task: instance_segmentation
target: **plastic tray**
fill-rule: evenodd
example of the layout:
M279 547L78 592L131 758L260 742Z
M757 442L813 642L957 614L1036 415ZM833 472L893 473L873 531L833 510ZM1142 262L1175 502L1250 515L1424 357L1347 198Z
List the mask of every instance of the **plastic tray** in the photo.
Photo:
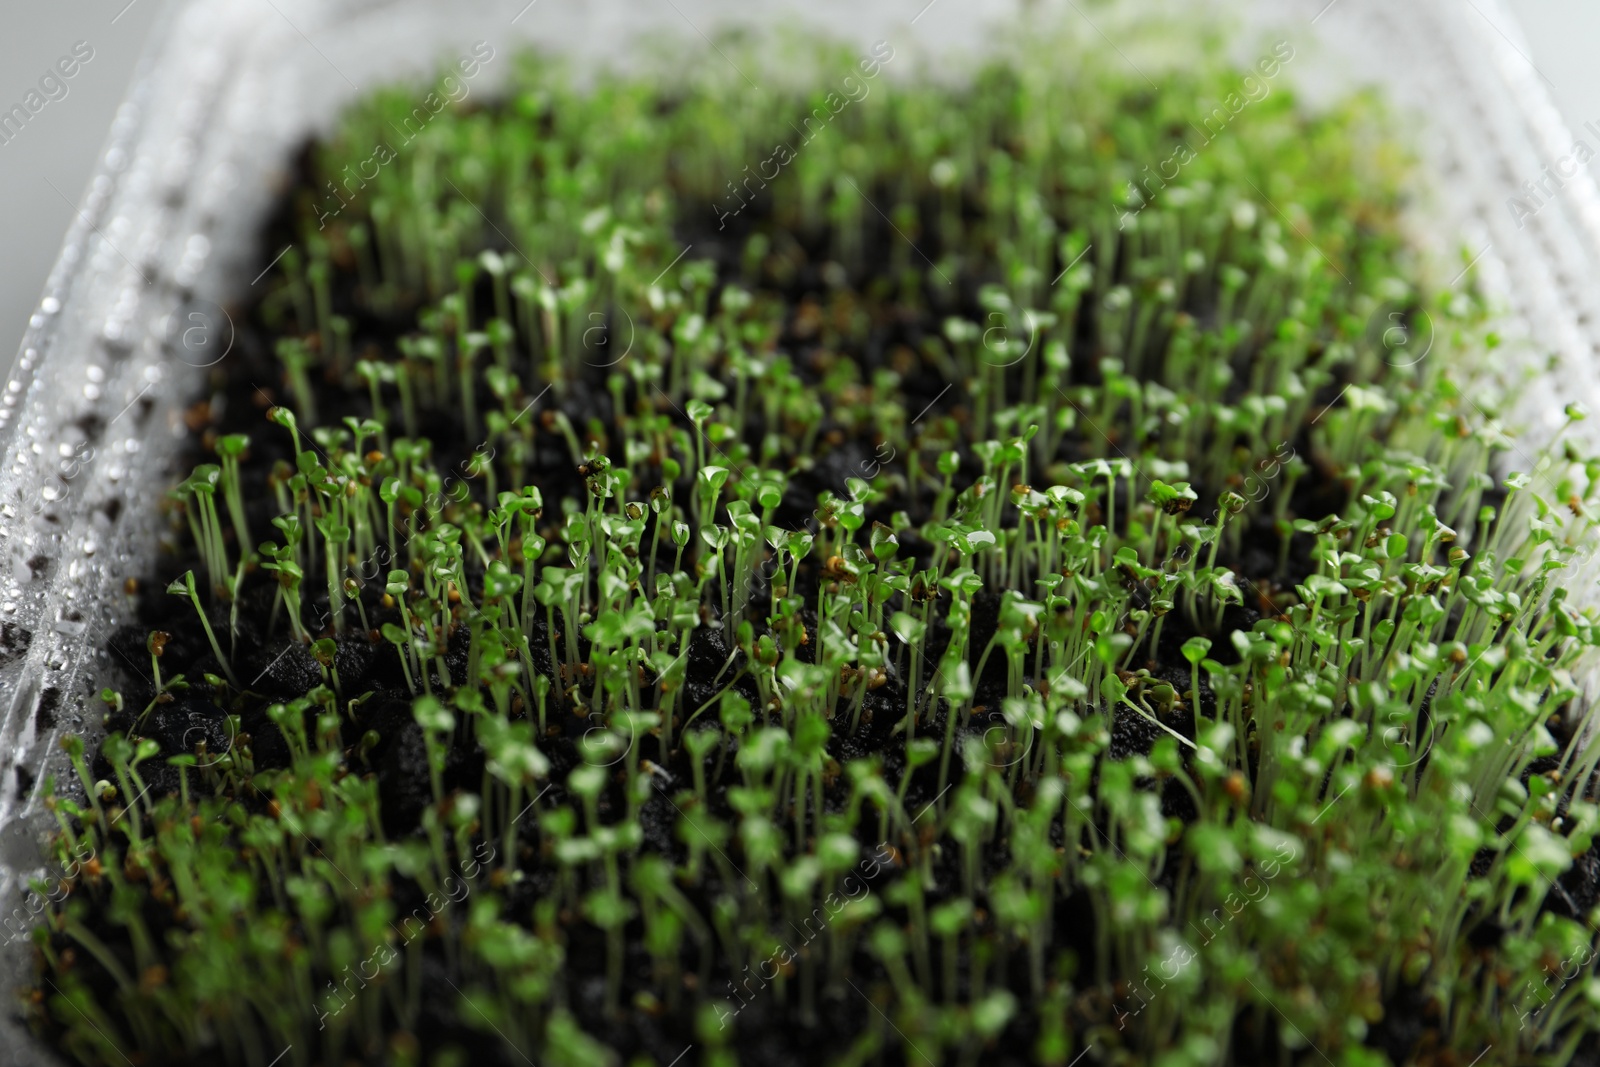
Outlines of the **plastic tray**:
M45 776L68 777L59 739L98 730L100 685L145 665L117 661L105 639L127 610L123 582L154 571L160 503L175 478L182 416L209 364L226 359L232 328L225 306L241 301L276 251L255 246L263 217L287 181L291 153L359 93L396 80L422 76L486 40L496 52L470 87L487 94L510 72L513 54L532 43L569 55L578 72L651 48L662 63L662 41L675 41L680 65L731 62L712 43L726 27L808 26L859 45L889 40L900 56L891 73L910 73L921 56L984 47L996 28L1045 15L1084 22L1084 34L1117 42L1127 62L1153 73L1178 58L1141 45L1140 24L1195 9L1152 2L1108 6L1088 0L898 0L893 4L735 0L518 0L433 3L345 0L189 1L169 4L124 104L0 397L0 908L0 983L14 988L27 974L29 947L15 932L30 920L27 880L45 875L38 844L52 824L40 803ZM1215 2L1216 15L1238 29L1240 59L1252 60L1261 41L1288 40L1296 50L1287 76L1316 95L1377 83L1415 131L1423 186L1409 224L1440 285L1467 264L1504 314L1512 357L1538 370L1517 417L1534 437L1559 423L1565 402L1594 402L1600 279L1600 194L1583 168L1530 216L1507 201L1570 152L1579 135L1600 150L1600 135L1565 128L1510 14L1498 0L1303 0ZM19 1067L60 1062L29 1035L9 1000L0 1017L0 1058ZM739 72L758 81L776 75L764 68Z

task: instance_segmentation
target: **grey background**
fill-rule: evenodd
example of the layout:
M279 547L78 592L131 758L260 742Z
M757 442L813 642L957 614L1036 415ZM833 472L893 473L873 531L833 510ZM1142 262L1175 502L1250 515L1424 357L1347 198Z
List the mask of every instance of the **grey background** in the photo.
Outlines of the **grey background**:
M67 81L67 96L50 102L8 143L0 144L0 367L10 369L30 314L36 310L48 274L78 206L149 33L165 0L70 0L57 0L51 3L9 4L0 31L0 113L19 103L60 57L68 55L76 42L85 41L94 49L94 57Z
M9 368L118 107L165 0L60 0L50 4L13 5L0 35L0 112L19 102L46 70L78 41L88 41L95 55L68 83L68 96L47 104L13 140L0 146L0 366ZM1569 126L1576 130L1591 119L1600 127L1600 66L1592 54L1600 42L1600 5L1591 0L1520 0L1516 8L1522 26L1498 26L1535 67ZM1473 0L1461 0L1461 18L1487 18ZM1321 17L1338 19L1337 0ZM1529 161L1529 174L1545 161ZM239 3L267 3L263 0L228 0ZM668 0L640 0L640 4L664 3Z

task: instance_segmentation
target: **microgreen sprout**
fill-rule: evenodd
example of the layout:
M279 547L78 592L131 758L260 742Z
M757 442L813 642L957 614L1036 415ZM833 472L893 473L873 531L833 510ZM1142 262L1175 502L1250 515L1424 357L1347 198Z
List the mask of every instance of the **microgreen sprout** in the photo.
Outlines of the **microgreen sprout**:
M1562 1062L1592 1041L1597 747L1583 684L1600 628L1574 577L1593 552L1600 470L1567 428L1517 476L1494 475L1512 441L1485 355L1503 344L1475 293L1429 294L1398 222L1413 180L1367 98L1309 106L1274 91L1167 179L1189 118L1234 93L1242 76L1217 59L1143 78L1069 31L953 82L883 81L847 103L703 78L667 88L599 74L580 92L544 63L520 69L505 101L423 115L401 90L360 101L309 157L313 179L284 209L300 237L248 314L264 345L220 378L192 453L216 452L184 482L173 592L193 605L142 631L154 678L117 680L99 752L66 747L81 792L56 798L63 845L94 850L37 930L33 1020L80 1062L388 1062L634 1063L694 1045L707 1063L755 1062L785 1042L821 1062L1183 1063L1449 1061ZM1366 324L1406 301L1435 322L1433 356L1395 367ZM889 44L846 61L864 87L893 56ZM367 154L399 129L413 136L373 173ZM228 599L228 655L211 626Z
M171 594L187 597L195 609L214 654L233 685L237 688L238 682L234 674L228 657L224 655L218 642L197 592L194 574L191 570L185 572L182 578L171 583L166 591Z

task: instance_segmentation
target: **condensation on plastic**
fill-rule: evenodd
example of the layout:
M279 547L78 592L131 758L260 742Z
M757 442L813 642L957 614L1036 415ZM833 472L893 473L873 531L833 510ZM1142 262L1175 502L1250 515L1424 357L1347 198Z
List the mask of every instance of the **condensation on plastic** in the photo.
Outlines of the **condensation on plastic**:
M0 983L14 989L27 973L28 880L47 876L38 845L53 823L41 806L46 776L71 777L58 743L65 735L95 736L99 685L150 665L116 661L105 638L128 617L123 581L156 573L161 502L179 472L183 411L230 337L226 308L241 303L276 250L255 247L262 219L289 179L291 153L362 91L424 75L486 40L496 53L470 88L486 94L505 79L515 52L530 44L566 55L577 74L676 41L685 64L729 62L705 43L726 26L813 28L860 46L887 39L897 50L892 75L910 72L916 57L973 51L1026 10L1059 7L1059 18L1085 20L1089 40L1138 32L1126 8L1021 0L907 0L866 5L849 0L553 0L433 3L342 0L180 0L169 7L124 104L0 397L0 964ZM1518 220L1505 201L1571 149L1576 138L1556 113L1511 15L1499 1L1357 0L1216 0L1239 33L1242 59L1256 38L1288 40L1297 50L1286 77L1316 94L1379 85L1416 133L1424 193L1408 225L1441 284L1470 260L1479 284L1503 312L1509 351L1539 372L1516 416L1535 439L1560 423L1564 403L1594 403L1600 251L1600 194L1584 169L1530 218ZM60 1062L26 1032L8 996L0 1030L5 1062L23 1067ZM1163 0L1150 0L1137 17L1160 19ZM754 87L771 73L764 68L740 72ZM1160 63L1130 46L1127 63Z

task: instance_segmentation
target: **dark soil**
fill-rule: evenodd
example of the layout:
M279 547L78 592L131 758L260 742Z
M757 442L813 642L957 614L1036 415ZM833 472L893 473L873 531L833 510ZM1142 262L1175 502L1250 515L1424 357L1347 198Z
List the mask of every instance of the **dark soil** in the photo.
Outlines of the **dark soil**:
M109 727L155 739L164 753L247 751L258 769L285 766L289 751L266 711L323 683L321 668L282 626L266 630L274 589L271 575L258 571L245 579L234 653L236 673L250 691L231 708L241 724L233 737L207 696L184 695L137 715L156 696L148 676L131 676L123 687L127 710L110 718ZM338 638L337 670L345 694L373 693L342 727L352 771L378 779L385 833L393 839L414 831L432 798L420 730L411 719L411 698L395 647L356 627ZM266 408L287 398L259 306L242 313L234 355L213 370L191 414L191 462L211 462L210 445L220 433L249 432L252 444L243 467L252 529L265 531L275 510L267 479L275 464L294 460L287 432L264 421ZM894 300L886 252L896 238L885 223L872 247L880 258L850 282L851 298L872 316L869 340L848 354L864 372L893 365L902 373L907 411L930 407L925 422L965 414L959 391L948 391L922 348L948 313L982 320L976 288L990 278L962 276L953 289L927 285L921 309ZM651 985L651 963L634 929L626 965L626 1017L617 1019L604 1010L604 936L598 929L567 916L567 999L579 1022L622 1054L670 1064L697 1039L690 1015L633 996ZM738 1020L736 1050L742 1062L784 1067L832 1061L870 1027L872 1007L855 995L820 1000L808 1016L788 997L755 990ZM186 546L161 560L133 598L133 619L110 643L121 659L146 671L150 631L170 634L161 659L163 675L222 673L188 601L166 594L167 581L200 563ZM817 382L827 361L808 322L834 295L824 276L827 236L774 234L783 262L772 257L761 288L781 293L793 313L779 347ZM1269 520L1247 525L1239 551L1223 555L1259 593L1228 612L1212 654L1226 661L1236 654L1224 635L1277 612L1265 590L1291 587L1314 569L1304 534L1289 544L1287 573L1277 573L1282 546ZM810 468L794 474L774 522L798 528L809 516L819 491L845 492L845 480L872 460L880 443L854 426L828 423ZM888 732L906 706L906 689L925 687L949 631L936 629L922 678L894 678L868 696L862 732L834 736L828 750L835 762L880 752L890 782L903 774L902 746ZM429 1006L414 1037L424 1050L457 1045L477 1064L520 1063L502 1044L457 1020L442 954L431 940L425 946L422 1002ZM1367 1042L1399 1063L1433 1039L1436 1012L1414 989L1396 988ZM754 209L721 234L699 219L686 219L680 237L717 260L723 281L739 279L745 235L773 227ZM411 325L411 308L375 317L353 299L351 273L342 273L335 292L335 311L352 319L354 352L371 345L388 352ZM528 480L550 501L581 493L582 481L558 432L538 434ZM1079 977L1095 972L1094 916L1082 894L1056 902L1054 947L1076 953ZM1315 520L1343 508L1346 495L1303 436L1289 443L1319 471L1295 487L1290 513ZM717 692L712 681L730 655L724 632L704 626L694 634L685 706L694 708ZM1170 614L1158 646L1141 653L1154 677L1187 691L1191 670L1177 649L1198 630L1180 611ZM555 868L531 836L519 842L525 881L504 891L509 915L526 915L555 882ZM1600 900L1600 853L1590 852L1564 877L1550 907L1576 918ZM1236 1063L1280 1061L1276 1018L1252 1012L1237 1019L1234 1032ZM541 746L554 763L553 783L579 762L575 744L590 725L556 705ZM576 427L612 424L612 400L598 368L562 404ZM984 1064L1032 1063L1037 1016L1024 1010L983 1058ZM476 446L448 413L433 411L419 429L442 449L440 469L454 469ZM327 379L316 383L322 424L369 414L365 390ZM642 813L647 848L679 856L672 802L658 791ZM1110 758L1149 752L1161 731L1126 710L1114 719ZM445 789L475 789L484 770L481 751L464 745L452 751L445 773ZM977 602L970 660L973 668L997 622L998 595L986 592ZM1096 380L1095 316L1085 316L1073 380ZM996 710L1005 687L1004 661L992 656L974 703ZM719 971L700 975L695 959L685 964L685 987L705 984L727 996L746 977ZM279 248L299 235L287 200L263 234L261 248ZM904 509L916 523L928 516L933 489L922 496L877 504L867 521ZM853 962L856 985L868 992L886 979L873 957L859 949ZM907 805L915 812L938 792L936 766L918 771ZM373 628L400 618L380 603L382 584L371 583L361 597ZM1194 818L1189 795L1169 781L1161 791L1164 814ZM663 755L645 750L677 782L693 774L683 749ZM177 792L177 771L154 759L144 764L155 791ZM320 636L334 636L322 594L309 582L305 617L325 619ZM30 636L9 626L0 635L0 657L21 654ZM1104 454L1103 440L1069 437L1070 459ZM689 896L707 913L719 882L714 870ZM1112 1004L1079 1002L1082 1024L1108 1021ZM727 816L726 787L736 781L730 760L709 807ZM400 914L422 903L417 885L393 887ZM463 634L452 649L450 685L465 677ZM933 547L914 535L901 537L902 553L927 558ZM531 643L540 669L555 678L542 631ZM1025 1006L1036 999L1024 972L1007 983ZM1211 510L1224 486L1197 486L1199 512ZM91 912L90 926L115 945L122 931ZM1486 920L1473 931L1473 944L1489 950L1498 939ZM960 884L959 864L949 853L938 876L945 885ZM996 711L977 715L962 730L982 731L1001 721ZM826 795L830 809L847 803L848 786L837 780ZM801 592L814 591L820 579L813 560L801 573ZM623 808L621 786L612 784L601 810ZM945 728L942 711L918 730L938 737ZM1168 724L1189 733L1194 713L1184 710ZM386 1051L369 1048L364 1062L384 1063ZM1215 703L1202 677L1199 707ZM560 536L551 518L543 535L554 544ZM1202 302L1187 310L1202 320L1211 309ZM986 856L987 870L999 869L1004 855ZM1343 385L1333 382L1322 399L1331 403ZM562 804L565 790L556 784L548 801ZM228 620L220 611L212 621L225 636ZM110 778L110 766L100 758L94 773ZM150 916L157 938L167 918ZM895 1048L881 1062L903 1062ZM630 393L630 404L657 403Z

